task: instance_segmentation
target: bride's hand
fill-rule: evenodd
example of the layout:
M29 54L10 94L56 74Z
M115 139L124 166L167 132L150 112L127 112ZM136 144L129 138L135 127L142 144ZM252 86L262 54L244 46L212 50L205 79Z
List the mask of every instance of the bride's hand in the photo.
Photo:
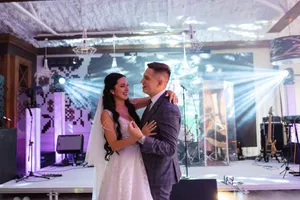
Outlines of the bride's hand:
M128 125L128 131L131 137L135 139L135 140L139 140L142 136L143 135L140 129L134 121L131 121Z
M148 122L143 126L142 130L142 134L146 136L154 135L158 133L151 133L157 126L155 121L154 120L149 123Z
M169 101L173 103L173 104L177 104L178 103L178 99L175 93L176 92L174 92L171 90L167 90L166 96L169 97Z

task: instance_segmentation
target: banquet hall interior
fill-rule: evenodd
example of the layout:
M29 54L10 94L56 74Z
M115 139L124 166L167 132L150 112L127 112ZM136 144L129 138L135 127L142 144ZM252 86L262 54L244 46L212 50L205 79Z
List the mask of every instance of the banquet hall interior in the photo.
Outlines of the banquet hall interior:
M173 91L176 95L181 116L181 122L176 151L182 175L180 182L173 187L170 200L191 199L217 200L299 199L300 191L300 106L300 16L300 0L23 0L0 0L0 200L41 200L92 199L95 167L87 162L86 155L90 137L98 102L104 86L104 78L113 71L126 75L129 85L129 98L142 98L147 96L143 91L141 82L148 63L159 62L167 64L172 69L167 89ZM136 111L142 118L144 108Z

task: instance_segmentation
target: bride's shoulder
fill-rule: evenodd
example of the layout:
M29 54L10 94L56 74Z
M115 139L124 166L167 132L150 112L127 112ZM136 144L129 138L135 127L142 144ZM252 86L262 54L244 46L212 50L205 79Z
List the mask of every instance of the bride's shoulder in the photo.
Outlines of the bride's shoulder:
M113 120L113 116L111 111L105 109L105 110L102 111L101 116L101 122L104 123L105 122L106 123L108 121L112 121Z
M113 116L112 112L109 110L105 109L102 111L102 115L107 115L108 114L111 118Z

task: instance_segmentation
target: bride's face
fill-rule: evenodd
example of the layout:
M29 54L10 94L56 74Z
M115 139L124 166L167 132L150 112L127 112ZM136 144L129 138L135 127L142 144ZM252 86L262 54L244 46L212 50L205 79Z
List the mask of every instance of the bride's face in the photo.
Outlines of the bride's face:
M128 99L129 87L127 80L125 77L121 77L123 78L118 79L117 83L114 88L111 92L114 96L115 98L120 99L126 101L124 100Z

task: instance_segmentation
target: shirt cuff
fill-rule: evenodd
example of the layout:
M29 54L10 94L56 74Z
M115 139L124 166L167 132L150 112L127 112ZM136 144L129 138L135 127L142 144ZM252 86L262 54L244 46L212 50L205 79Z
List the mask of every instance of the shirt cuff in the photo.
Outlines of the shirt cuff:
M144 143L146 139L146 136L145 135L141 135L143 136L137 141L141 144L145 144Z

